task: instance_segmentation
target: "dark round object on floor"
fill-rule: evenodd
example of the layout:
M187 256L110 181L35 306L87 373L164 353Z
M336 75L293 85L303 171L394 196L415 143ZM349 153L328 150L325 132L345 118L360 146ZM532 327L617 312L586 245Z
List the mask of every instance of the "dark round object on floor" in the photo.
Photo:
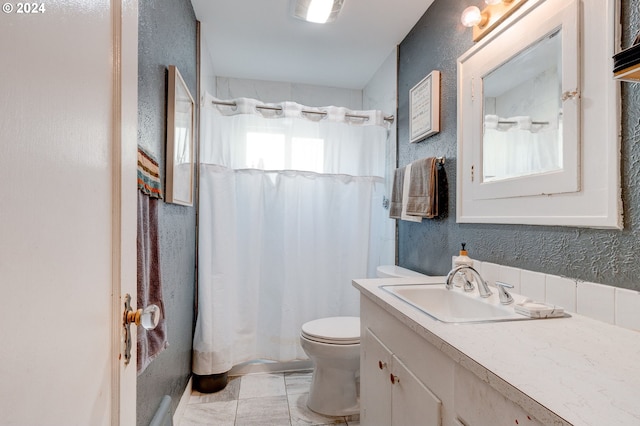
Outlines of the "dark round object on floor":
M228 372L224 372L224 373L208 375L199 375L193 374L192 388L197 391L203 393L214 393L219 391L225 388L228 382Z

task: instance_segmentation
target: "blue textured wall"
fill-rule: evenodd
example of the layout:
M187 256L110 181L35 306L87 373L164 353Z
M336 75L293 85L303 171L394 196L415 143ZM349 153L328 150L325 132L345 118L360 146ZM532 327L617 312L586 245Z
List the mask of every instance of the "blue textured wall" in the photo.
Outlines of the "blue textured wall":
M195 278L195 256L196 238L195 207L186 207L173 204L161 203L159 214L161 271L169 347L156 358L138 378L137 391L137 425L148 425L163 396L169 394L172 398L172 412L174 412L191 373L191 359ZM165 171L166 108L167 65L176 65L194 98L198 99L196 85L196 18L189 0L144 0L139 2L139 49L138 109L139 117L138 142L159 159L161 172Z
M451 256L457 254L460 242L467 242L471 258L535 271L566 276L583 280L640 290L640 265L638 252L640 239L640 83L622 83L622 189L625 228L621 231L563 227L512 225L460 224L455 220L457 135L456 128L456 59L472 45L471 30L463 27L459 20L461 11L472 3L482 8L483 2L476 0L436 0L400 45L398 86L399 102L398 125L399 165L403 166L419 158L445 155L447 159L445 170L448 182L448 212L437 220L426 220L419 224L399 221L399 265L434 275L446 274L451 267ZM441 133L417 144L408 144L408 91L431 70L440 70L442 74ZM640 0L622 0L623 46L628 47L640 28Z

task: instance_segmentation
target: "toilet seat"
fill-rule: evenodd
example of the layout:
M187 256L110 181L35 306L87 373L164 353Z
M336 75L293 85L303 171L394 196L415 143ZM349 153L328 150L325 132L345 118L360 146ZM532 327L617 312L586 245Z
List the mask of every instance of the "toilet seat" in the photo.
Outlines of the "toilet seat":
M360 321L359 317L331 317L310 321L302 325L301 336L312 341L321 343L337 345L348 345L360 343Z

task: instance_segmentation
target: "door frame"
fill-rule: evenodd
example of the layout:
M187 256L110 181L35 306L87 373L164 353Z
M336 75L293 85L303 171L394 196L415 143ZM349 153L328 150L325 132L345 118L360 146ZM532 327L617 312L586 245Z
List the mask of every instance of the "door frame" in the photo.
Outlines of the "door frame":
M112 228L112 353L111 380L111 424L115 426L136 424L136 326L131 327L131 346L132 356L129 364L125 366L123 350L123 315L125 294L131 294L131 306L136 306L137 272L136 238L137 234L137 157L138 95L138 0L111 0L112 42Z

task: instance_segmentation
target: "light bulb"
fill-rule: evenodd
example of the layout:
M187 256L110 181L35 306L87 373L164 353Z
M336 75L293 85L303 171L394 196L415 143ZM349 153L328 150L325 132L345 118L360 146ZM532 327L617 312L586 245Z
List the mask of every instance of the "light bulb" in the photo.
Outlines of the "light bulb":
M485 0L485 3L488 5L494 5L498 4L502 2L502 0Z
M472 27L481 23L482 21L482 14L479 8L475 6L469 6L462 12L461 19L462 24L466 27Z

